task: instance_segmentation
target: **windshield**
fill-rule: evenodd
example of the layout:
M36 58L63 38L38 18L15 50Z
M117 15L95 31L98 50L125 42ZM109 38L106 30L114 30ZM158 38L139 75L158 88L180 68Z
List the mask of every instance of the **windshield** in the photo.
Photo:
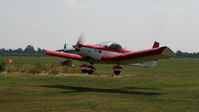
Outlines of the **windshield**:
M108 49L115 50L119 51L122 50L122 46L120 44L113 42L104 42L99 44L97 44L103 46Z

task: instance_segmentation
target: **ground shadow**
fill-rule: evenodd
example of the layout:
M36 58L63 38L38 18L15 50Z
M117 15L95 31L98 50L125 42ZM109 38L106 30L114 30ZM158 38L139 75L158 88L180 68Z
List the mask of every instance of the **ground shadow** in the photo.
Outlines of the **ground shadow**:
M109 89L97 88L93 88L72 86L56 85L45 85L41 87L52 88L57 88L67 90L73 90L71 91L65 91L62 93L71 93L86 92L95 92L110 93L128 94L143 95L159 95L163 93L160 93L154 91L154 90L158 90L157 89L149 88L144 88L132 87L128 87L120 89ZM147 90L148 91L143 91L143 90ZM151 90L152 90L153 90L152 92Z
M125 87L125 89L134 89L147 90L158 90L160 89L154 88L148 88L138 87L134 87L130 86L132 87Z

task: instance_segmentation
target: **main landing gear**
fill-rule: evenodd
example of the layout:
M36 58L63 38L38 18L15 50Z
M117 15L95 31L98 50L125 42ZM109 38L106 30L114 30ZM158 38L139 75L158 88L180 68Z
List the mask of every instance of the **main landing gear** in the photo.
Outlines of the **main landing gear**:
M113 67L113 72L115 75L119 75L120 74L122 69L124 69L120 66L119 65L119 64Z
M95 72L95 67L92 66L92 65L82 64L84 65L80 65L80 68L83 73L93 74L94 70Z
M94 72L96 68L91 65L83 64L84 65L80 65L80 68L83 73L93 74L93 72ZM119 75L121 72L123 68L120 66L119 65L119 64L113 67L113 72L115 75Z

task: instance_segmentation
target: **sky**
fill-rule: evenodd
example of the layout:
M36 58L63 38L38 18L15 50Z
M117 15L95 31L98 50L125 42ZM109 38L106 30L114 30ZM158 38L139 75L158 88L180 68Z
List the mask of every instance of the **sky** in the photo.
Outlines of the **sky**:
M154 41L158 41L163 46L168 46L174 51L179 50L189 52L199 52L199 0L0 0L0 48L13 49L24 48L28 45L32 45L36 48L40 47L44 49L53 50L63 48L64 43L68 43L69 47L74 44L75 44L81 32L85 33L84 34L85 43L94 44L105 41L114 41L120 43L127 49L136 51L151 48Z

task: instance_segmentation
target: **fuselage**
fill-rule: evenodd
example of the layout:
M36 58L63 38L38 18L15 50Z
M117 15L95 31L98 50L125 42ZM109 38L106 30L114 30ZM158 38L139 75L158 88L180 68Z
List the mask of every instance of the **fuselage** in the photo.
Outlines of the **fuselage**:
M121 47L120 46L119 44L114 43L110 44L112 43L109 43L109 46L105 45L94 45L80 44L78 45L80 50L81 55L85 57L90 57L91 59L87 61L92 61L94 63L98 63L99 60L100 62L101 64L102 62L102 60L101 60L103 56L112 55L120 55L124 53L128 53L132 51L125 50ZM105 60L103 63L107 63Z
M85 47L81 47L80 49L81 53L82 53L86 56L92 57L92 58L97 60L101 60L102 57L108 55L119 55L123 53L121 53L110 51L100 49L92 48Z

